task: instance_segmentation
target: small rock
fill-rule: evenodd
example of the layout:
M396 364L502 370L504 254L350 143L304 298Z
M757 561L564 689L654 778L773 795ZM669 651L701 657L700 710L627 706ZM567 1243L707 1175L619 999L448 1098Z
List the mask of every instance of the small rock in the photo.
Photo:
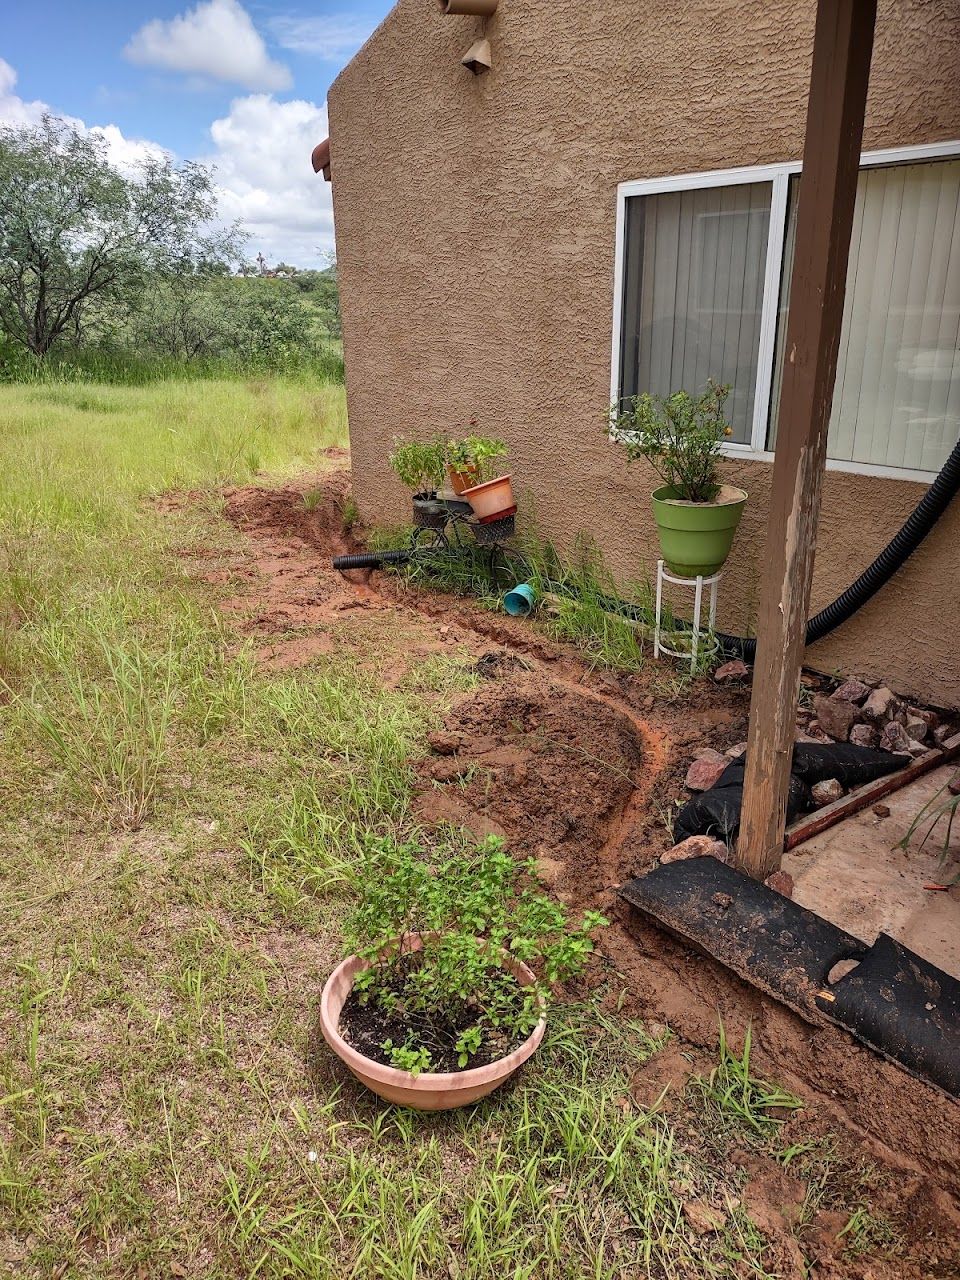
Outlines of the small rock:
M918 745L913 739L909 738L904 727L897 720L891 720L885 725L881 734L879 746L883 750L895 753L909 753L913 747Z
M730 894L719 892L712 895L712 902L722 911L726 911L733 903L733 898Z
M777 870L767 877L764 883L768 887L788 898L792 898L794 887L793 877L789 873L782 870Z
M868 720L875 723L881 723L894 717L900 709L900 703L895 694L887 687L881 686L870 693L863 705L863 713Z
M708 790L712 788L729 763L726 757L713 749L707 748L700 752L688 769L685 784L688 789L695 792Z
M447 636L450 632L450 625L442 625L439 629L439 636Z
M872 811L874 815L881 819L889 817L891 812L890 806L884 803L879 803L873 806Z
M933 740L937 745L942 746L946 740L954 734L954 727L948 723L943 723L937 725L932 731Z
M655 702L654 695L646 695L643 699L640 705L642 710L649 711L653 709Z
M800 676L800 682L803 687L813 690L819 690L822 686L822 681L821 677L811 672L803 671Z
M925 719L915 715L910 714L908 710L905 721L904 727L908 736L912 739L918 742L923 742L927 736L929 729L929 725Z
M912 706L907 706L907 712L908 716L918 717L924 720L931 730L935 729L939 723L939 718L936 712L928 709Z
M724 683L748 678L750 674L750 668L741 659L734 659L723 664L714 671L714 680L719 683Z
M748 746L747 742L743 741L736 744L726 750L724 754L727 759L734 760L742 758L745 754Z
M851 678L844 681L831 695L832 699L860 705L867 698L871 691L868 685L856 678Z
M852 726L849 737L850 743L859 746L873 748L877 746L879 736L877 730L871 725L860 723Z
M439 755L451 755L460 749L463 743L462 735L456 733L441 731L434 731L429 734L427 740L432 751Z
M837 741L847 741L850 731L858 716L858 710L852 702L816 695L814 699L814 709L817 722L821 730Z
M833 741L820 725L819 720L815 718L809 722L804 740L825 744Z
M845 793L843 787L837 779L828 779L814 784L811 789L812 796L817 807L822 807L843 798Z
M707 835L694 835L678 843L661 855L660 862L664 864L702 856L711 856L725 863L728 858L728 850L725 843Z

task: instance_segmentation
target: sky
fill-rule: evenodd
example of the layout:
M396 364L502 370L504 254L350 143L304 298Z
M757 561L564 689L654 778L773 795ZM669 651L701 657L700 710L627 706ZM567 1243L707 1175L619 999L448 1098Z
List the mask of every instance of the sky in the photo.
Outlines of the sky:
M125 168L152 151L166 151L178 162L197 159L214 167L223 221L241 220L250 234L245 255L252 261L260 251L271 265L281 260L300 267L323 266L334 245L330 186L311 170L310 152L328 133L326 99L328 86L390 9L390 0L4 0L0 39L0 124L31 123L48 111L105 136L112 162Z

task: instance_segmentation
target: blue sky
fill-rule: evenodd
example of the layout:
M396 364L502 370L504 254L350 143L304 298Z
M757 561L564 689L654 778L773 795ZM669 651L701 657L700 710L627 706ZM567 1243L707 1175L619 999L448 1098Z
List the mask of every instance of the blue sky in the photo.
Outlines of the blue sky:
M329 83L391 7L391 0L120 0L23 0L6 13L0 32L0 123L30 123L46 110L69 117L104 134L117 164L131 163L147 151L162 147L179 159L199 159L216 166L224 218L240 217L251 232L249 257L262 250L270 262L284 259L303 266L316 264L333 246L330 188L311 172L309 151L327 132L325 101Z

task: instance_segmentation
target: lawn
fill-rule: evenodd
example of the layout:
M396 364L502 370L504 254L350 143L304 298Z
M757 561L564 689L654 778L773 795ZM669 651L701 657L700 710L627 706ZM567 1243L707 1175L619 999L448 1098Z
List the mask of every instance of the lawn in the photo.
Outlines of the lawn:
M556 1007L544 1047L513 1087L464 1112L429 1117L379 1104L344 1076L316 1035L320 986L342 952L341 931L367 834L410 832L414 762L427 732L477 676L458 650L410 661L402 680L379 679L384 650L402 648L410 619L383 615L365 632L350 611L326 651L293 670L263 663L228 606L238 595L255 601L259 583L243 573L243 536L223 518L223 487L325 470L328 447L346 443L343 389L327 383L264 381L164 382L145 387L70 383L0 388L0 984L0 1266L15 1277L363 1277L402 1280L793 1276L799 1261L786 1233L757 1220L732 1151L746 1151L801 1191L790 1226L802 1233L831 1213L849 1272L897 1247L895 1227L872 1206L879 1175L795 1112L796 1100L751 1075L748 1046L724 1047L678 1097L638 1100L630 1081L654 1055L677 1050L668 1028L619 1017L616 982L585 986Z

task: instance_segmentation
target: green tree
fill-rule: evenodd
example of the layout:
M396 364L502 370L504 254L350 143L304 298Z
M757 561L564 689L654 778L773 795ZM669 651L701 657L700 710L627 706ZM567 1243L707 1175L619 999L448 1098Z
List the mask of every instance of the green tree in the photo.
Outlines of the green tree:
M242 238L237 228L221 231L211 225L218 206L209 169L192 162L176 168L168 157L148 157L130 173L121 172L109 163L105 139L47 115L38 125L0 128L0 329L40 360L62 336L81 337L86 318L94 308L120 310L130 307L148 280L185 274L218 274L237 256Z

